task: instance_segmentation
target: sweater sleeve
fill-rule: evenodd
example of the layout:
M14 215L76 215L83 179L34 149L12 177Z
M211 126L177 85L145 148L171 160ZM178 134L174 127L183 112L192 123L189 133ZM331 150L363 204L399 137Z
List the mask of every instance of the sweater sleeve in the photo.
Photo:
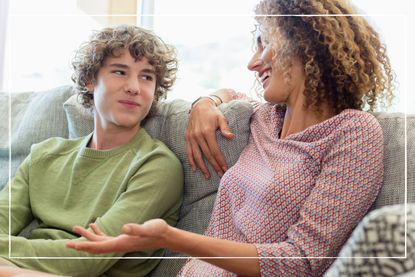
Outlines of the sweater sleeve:
M28 225L33 218L30 207L30 203L28 185L29 184L28 175L30 160L30 154L22 163L18 169L15 176L9 183L0 193L0 234L6 234L17 235L24 227ZM12 204L9 211L9 200L10 196ZM9 230L9 221L11 225ZM9 214L10 216L10 222L9 219Z
M358 122L352 122L341 130L334 143L322 160L321 171L315 182L315 186L301 208L299 220L289 228L285 241L273 244L256 244L259 257L279 257L281 258L260 259L260 265L261 275L265 276L272 275L278 272L278 276L321 276L334 259L321 259L321 257L336 257L341 247L345 242L354 228L373 203L380 188L383 176L383 140L382 131L379 124L373 116L367 115Z
M181 203L183 183L183 172L180 162L174 157L162 151L152 154L140 168L131 178L127 188L108 211L94 221L108 236L116 236L120 234L121 228L125 223L142 223L153 218L164 218L170 224L175 224ZM25 253L25 257L65 257L61 259L14 259L14 263L21 267L57 274L76 276L97 276L102 274L114 265L122 255L116 253L95 255L66 248L66 242L72 238L53 240L40 239L30 240L18 237L12 237L12 253ZM144 250L136 255L143 257L160 254L159 250ZM155 266L159 262L153 258L150 262ZM116 257L109 259L99 259L103 257ZM73 236L73 239L84 239Z

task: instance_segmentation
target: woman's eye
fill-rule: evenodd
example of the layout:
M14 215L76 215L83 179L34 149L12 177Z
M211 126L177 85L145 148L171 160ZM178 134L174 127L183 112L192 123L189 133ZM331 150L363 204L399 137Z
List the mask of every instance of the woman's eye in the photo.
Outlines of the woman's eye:
M268 40L262 36L258 36L256 42L256 49L254 49L258 52L262 52L269 44Z
M265 48L269 45L269 41L265 38L262 38L261 41L262 47Z
M264 47L262 43L260 42L256 44L255 51L258 52L262 52L264 49Z
M257 49L262 47L262 41L261 36L257 36L256 41L256 47Z
M258 43L256 46L256 50L259 51L263 50L264 48L262 44L263 43Z

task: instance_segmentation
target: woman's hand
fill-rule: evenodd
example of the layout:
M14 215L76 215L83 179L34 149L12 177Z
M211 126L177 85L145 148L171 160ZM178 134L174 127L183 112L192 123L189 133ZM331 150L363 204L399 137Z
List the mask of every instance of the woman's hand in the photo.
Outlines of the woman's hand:
M0 265L0 277L65 277L62 275L54 275L46 273L35 271L25 269L12 266L6 266Z
M227 120L225 117L209 98L203 98L196 103L192 108L190 114L186 134L186 150L189 163L194 172L197 166L207 178L211 176L202 158L202 153L206 158L220 177L221 177L228 168L226 161L216 139L216 130L220 129L222 136L228 139L233 139L234 135L230 130L228 126Z
M147 249L157 249L165 247L165 239L169 226L163 219L154 219L145 222L144 224L125 224L122 229L122 234L116 237L111 237L106 235L94 224L90 224L92 231L91 232L80 226L75 226L73 230L75 232L88 240L86 241L71 241L67 243L67 247L70 248L91 253L107 253L116 252L120 253L141 251Z

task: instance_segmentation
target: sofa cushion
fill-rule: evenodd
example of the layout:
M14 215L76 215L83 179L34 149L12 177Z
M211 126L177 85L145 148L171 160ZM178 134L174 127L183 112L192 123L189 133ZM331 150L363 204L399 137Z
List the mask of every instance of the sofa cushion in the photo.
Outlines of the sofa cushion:
M386 205L401 204L405 202L405 189L407 192L407 198L408 202L415 203L415 159L412 157L415 157L415 115L406 115L399 113L375 113L383 131L384 141L384 175L383 184L375 202L373 208L379 208ZM405 142L405 130L407 135ZM406 129L405 126L405 117L406 119ZM407 159L405 162L405 153ZM406 189L405 187L406 180Z
M15 172L22 161L29 153L32 144L40 142L48 138L56 136L64 137L68 136L66 116L62 107L63 102L73 93L71 86L63 86L51 90L36 92L30 92L11 94L11 134L11 176L14 176ZM0 149L0 189L9 181L9 150L8 146L9 142L8 137L9 131L8 119L9 113L7 109L1 111L0 130L2 131ZM2 92L0 95L0 105L3 107L8 107L9 95Z
M359 276L394 276L415 270L415 204L408 204L405 218L405 205L399 204L398 205L386 206L371 212L360 222L353 232L351 236L338 255L339 256L324 276L326 277Z
M14 94L0 93L0 107L2 107L0 110L0 189L8 183L9 177L9 118L10 120L11 134L15 132L24 114L27 107L34 96L34 92L21 92L23 93ZM21 159L17 159L17 164L13 164L13 159L11 160L12 168L16 168L20 164L18 161Z

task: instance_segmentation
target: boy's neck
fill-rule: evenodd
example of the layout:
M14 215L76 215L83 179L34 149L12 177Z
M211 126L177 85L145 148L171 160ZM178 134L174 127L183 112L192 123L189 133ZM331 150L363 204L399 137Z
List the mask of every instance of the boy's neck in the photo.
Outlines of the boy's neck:
M138 127L121 129L119 128L110 128L106 129L95 126L94 131L92 137L87 146L89 148L99 150L109 150L126 144L131 141L131 140L137 133L140 129L139 125L136 126Z

